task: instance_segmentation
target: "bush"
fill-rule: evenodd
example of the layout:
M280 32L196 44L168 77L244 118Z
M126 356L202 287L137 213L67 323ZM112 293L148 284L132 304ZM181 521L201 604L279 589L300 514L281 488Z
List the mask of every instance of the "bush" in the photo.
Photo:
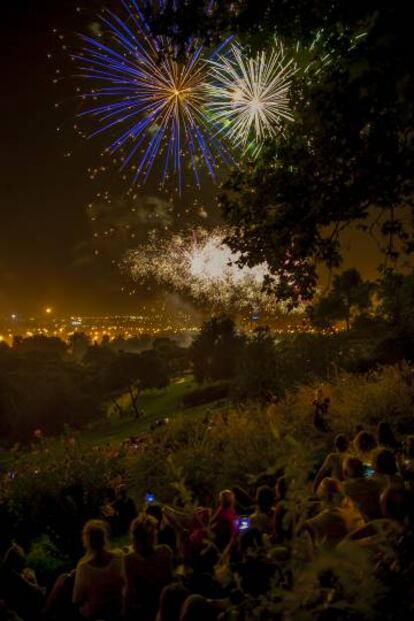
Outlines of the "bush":
M15 539L26 547L34 540L47 534L50 540L63 554L67 554L73 559L77 559L81 553L80 531L85 521L94 517L100 517L108 486L124 475L123 466L123 457L116 453L80 446L65 438L58 441L40 440L38 445L32 451L17 453L9 472L1 481L0 502L4 516L9 525L9 532L2 535L7 539Z
M194 390L184 396L182 400L184 407L189 408L195 407L221 400L227 398L229 393L229 383L223 383L221 384L217 384L204 387Z

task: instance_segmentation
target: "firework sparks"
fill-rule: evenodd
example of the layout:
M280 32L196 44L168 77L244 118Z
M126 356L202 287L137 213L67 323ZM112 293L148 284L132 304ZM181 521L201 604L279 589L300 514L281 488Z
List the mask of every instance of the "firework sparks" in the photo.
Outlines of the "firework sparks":
M294 120L290 108L290 90L292 77L297 70L293 60L286 57L283 46L279 43L270 53L260 52L253 58L248 58L240 46L234 44L227 53L209 61L211 69L209 93L210 97L209 107L216 122L221 125L221 133L237 146L247 150L251 145L256 153L267 136L275 136L282 131L283 122Z
M223 242L226 234L222 229L207 231L203 229L186 236L175 235L166 240L154 237L150 242L127 254L125 265L134 280L142 283L152 279L160 285L189 296L195 301L222 310L251 310L259 309L273 314L280 309L273 296L268 295L263 289L263 281L269 273L268 266L264 264L253 267L239 267L238 262L240 255L234 252Z
M194 41L189 42L184 62L178 61L178 50L164 37L153 36L137 0L123 2L127 15L125 20L107 9L100 18L106 32L100 37L82 36L84 47L81 54L72 55L79 63L81 74L92 86L82 97L87 102L98 102L81 113L81 117L91 117L99 122L99 127L90 137L109 132L114 132L114 140L106 150L112 155L118 152L124 153L122 169L132 166L135 170L134 181L147 180L156 161L161 160L162 183L171 175L175 176L180 190L183 182L183 159L188 156L196 183L200 186L200 168L204 167L213 178L219 161L227 160L230 156L222 145L210 116L206 111L207 90L207 68L203 48ZM223 46L213 53L218 54Z

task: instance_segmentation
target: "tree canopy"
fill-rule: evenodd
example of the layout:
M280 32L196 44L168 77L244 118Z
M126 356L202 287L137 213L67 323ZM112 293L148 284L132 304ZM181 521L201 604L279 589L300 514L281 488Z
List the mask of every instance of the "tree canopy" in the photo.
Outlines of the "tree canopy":
M350 2L346 0L266 0L215 1L209 12L203 0L189 0L184 3L167 2L165 11L148 8L149 18L154 28L175 38L183 44L196 35L210 45L232 34L253 50L270 46L276 35L292 48L299 42L304 50L313 50L304 63L309 70L298 72L292 92L293 123L287 123L282 137L267 144L256 161L247 161L233 172L225 183L220 198L223 214L233 231L228 240L233 249L242 253L242 262L252 265L267 261L276 279L265 283L282 299L292 299L294 303L313 294L316 288L318 265L323 264L331 268L339 268L342 258L341 233L348 225L356 223L368 233L378 235L386 267L401 251L412 251L411 210L413 206L413 122L412 31L408 3L365 0Z

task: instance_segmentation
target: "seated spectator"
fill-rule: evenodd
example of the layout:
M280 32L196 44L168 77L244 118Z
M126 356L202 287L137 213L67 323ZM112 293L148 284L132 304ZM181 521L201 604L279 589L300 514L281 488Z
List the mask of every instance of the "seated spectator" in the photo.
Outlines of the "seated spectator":
M44 591L38 585L35 577L32 571L28 570L24 550L19 546L14 544L7 550L0 568L0 598L4 600L5 609L9 609L14 611L26 621L37 620L44 605Z
M264 485L259 487L256 494L256 507L255 511L251 516L251 528L256 530L263 534L271 534L273 529L274 517L274 512L275 492L268 486Z
M351 534L349 538L353 540L358 540L364 547L375 547L383 543L392 544L402 533L410 514L410 506L412 502L412 498L409 492L402 488L388 487L382 493L380 499L380 503L382 514L382 519L373 520Z
M359 457L364 464L371 464L373 451L377 448L377 443L374 435L366 431L360 431L354 439L354 448L358 457Z
M162 545L156 545L157 523L155 518L146 514L142 514L133 521L130 532L131 532L133 551L126 555L124 564L126 581L125 596L125 611L126 619L145 621L152 621L158 611L160 595L164 587L170 583L172 578L172 553L169 547Z
M262 536L259 531L252 529L240 535L238 549L239 562L235 564L234 570L240 579L240 584L242 591L254 597L258 597L265 594L269 590L272 581L278 572L278 566L269 559L265 554L262 545Z
M343 434L338 434L335 439L334 444L335 448L335 452L329 453L325 459L320 469L315 478L313 488L315 492L317 490L322 480L327 477L335 478L336 480L341 481L344 479L343 472L343 462L347 454L349 443L347 437Z
M189 594L188 590L179 583L174 583L165 587L161 593L159 610L157 614L156 621L179 621L182 607Z
M203 547L197 556L193 560L192 566L193 572L189 578L188 585L192 593L196 593L210 599L219 599L225 596L224 590L220 583L216 578L215 570L220 560L220 555L219 551L215 545L205 541Z
M368 474L361 460L355 457L347 457L344 462L344 470L345 480L343 483L343 490L345 494L358 508L367 521L381 517L381 512L379 499L382 489L382 482L377 480L370 473Z
M286 477L282 476L278 480L275 487L275 494L276 500L274 512L274 518L272 534L272 543L283 544L288 542L291 540L293 531L293 520L287 505L287 493L288 489Z
M311 535L313 541L323 544L330 548L334 547L351 532L363 524L361 514L356 510L354 506L346 502L340 486L339 482L331 478L325 478L321 483L318 489L317 494L321 501L321 510L319 514L305 522L305 527Z
M190 595L184 603L180 616L180 621L215 621L217 617L216 611L213 605L205 598L199 595Z
M115 500L110 504L113 512L110 522L112 533L117 536L124 535L128 532L130 525L137 515L137 512L135 502L128 496L126 484L121 484L116 489L116 493Z
M78 608L83 618L104 621L110 621L117 619L122 609L122 592L124 584L123 569L123 559L121 555L108 551L108 528L105 522L98 520L92 520L86 523L82 533L82 539L86 554L78 564L76 570L73 594L73 602Z
M397 464L395 456L390 450L384 448L379 450L374 454L373 465L375 472L374 479L381 483L383 489L389 486L403 487L403 481L401 477L397 472Z
M155 518L157 522L157 543L160 545L165 545L169 547L175 556L177 549L177 538L175 529L166 522L161 505L157 503L151 503L146 509L146 514Z
M75 580L76 571L74 570L69 573L65 573L60 575L55 582L52 589L49 594L43 612L44 618L56 621L73 621L74 617L76 620L76 608L72 602L72 598Z
M397 451L400 446L395 437L391 427L389 423L383 421L378 424L376 431L376 436L378 445L382 447L386 448L392 451Z
M235 504L235 498L233 492L230 490L225 490L219 493L219 505L211 519L210 527L214 537L214 541L219 550L223 551L227 546L233 542L237 534Z

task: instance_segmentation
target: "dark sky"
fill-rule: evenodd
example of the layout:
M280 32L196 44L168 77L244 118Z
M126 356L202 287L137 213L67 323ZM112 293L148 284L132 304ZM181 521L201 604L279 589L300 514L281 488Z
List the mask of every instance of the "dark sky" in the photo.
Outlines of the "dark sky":
M74 134L59 135L56 129L62 119L53 107L60 94L52 83L55 67L66 62L64 54L60 54L56 36L52 34L53 26L70 29L75 22L74 3L43 0L13 0L2 15L2 96L0 100L1 116L1 183L0 190L1 212L0 241L0 312L36 312L48 303L67 311L103 310L111 306L111 287L107 287L101 275L105 270L108 282L112 281L111 269L95 260L78 266L76 262L76 248L91 237L85 206L91 191L85 172L87 165L80 138L77 145ZM49 52L59 56L55 65L46 59ZM76 151L76 157L68 160L63 154L71 150ZM123 299L112 292L121 306ZM68 84L68 96L72 88Z
M86 170L98 162L100 147L89 141L83 141L72 129L77 102L71 99L76 86L71 79L72 68L54 28L65 35L65 44L76 32L87 30L100 3L90 0L84 4L70 0L12 0L2 12L2 36L0 42L2 65L2 96L0 100L1 138L0 163L0 200L1 210L0 233L0 313L39 313L47 305L52 305L61 312L79 313L124 312L137 310L147 299L149 294L142 288L134 298L121 291L124 282L114 261L128 248L128 238L118 237L115 249L96 240L93 235L96 231L87 216L87 204L94 200L97 189L88 179ZM104 215L114 223L122 210L121 217L125 219L124 191L118 173L114 171L106 182L114 197L113 212ZM363 263L375 263L365 243L351 236L350 262L355 263L363 254ZM165 197L157 194L155 189L148 185L140 199L144 210L155 200L164 201ZM53 84L55 69L60 69L63 79L57 85ZM203 195L210 210L213 202L211 192ZM178 206L184 214L186 205ZM63 102L56 110L55 102ZM54 57L48 61L49 52Z

